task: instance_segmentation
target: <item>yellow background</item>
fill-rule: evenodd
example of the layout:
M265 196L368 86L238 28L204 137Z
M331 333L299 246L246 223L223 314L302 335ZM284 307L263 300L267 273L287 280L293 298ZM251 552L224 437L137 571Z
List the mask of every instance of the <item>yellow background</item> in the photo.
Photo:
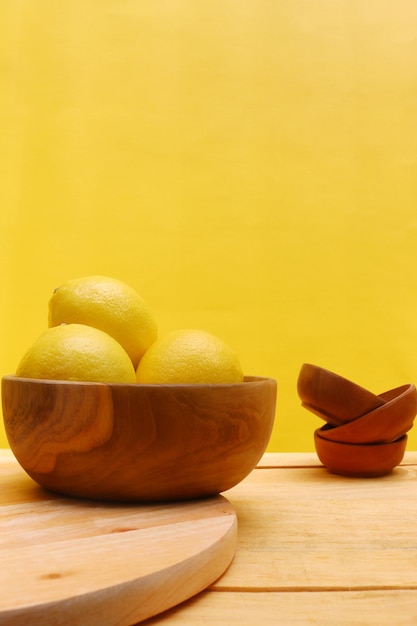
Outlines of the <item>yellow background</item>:
M47 326L47 303L54 287L67 279L94 273L108 274L134 286L153 308L161 334L172 328L201 327L222 337L239 352L246 374L273 376L278 382L278 406L270 450L312 450L312 432L321 422L301 408L295 386L302 362L314 362L346 376L377 393L417 379L417 71L417 3L413 0L151 0L6 0L0 3L0 261L1 265L0 374L12 373L24 350ZM409 448L417 449L417 432L411 431Z

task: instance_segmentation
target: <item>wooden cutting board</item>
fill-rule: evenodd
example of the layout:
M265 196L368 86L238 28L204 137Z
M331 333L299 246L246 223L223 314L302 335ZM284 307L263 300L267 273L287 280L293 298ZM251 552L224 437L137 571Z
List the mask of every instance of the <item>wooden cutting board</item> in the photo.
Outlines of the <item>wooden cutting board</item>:
M44 491L25 474L9 451L0 451L0 625L80 625L84 626L131 625L176 605L207 587L226 570L234 555L237 541L237 518L231 504L222 496L196 501L155 505L119 504L98 503L61 497Z

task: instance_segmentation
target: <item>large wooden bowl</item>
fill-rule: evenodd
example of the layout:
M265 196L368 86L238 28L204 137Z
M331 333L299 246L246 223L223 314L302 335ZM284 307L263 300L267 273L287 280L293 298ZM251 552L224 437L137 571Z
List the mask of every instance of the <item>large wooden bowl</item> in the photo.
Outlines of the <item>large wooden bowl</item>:
M277 387L275 379L247 377L243 383L220 385L165 385L109 384L39 380L7 376L2 378L2 400L5 429L11 449L22 467L39 485L62 494L93 499L139 501L179 500L213 495L233 487L250 473L266 450L274 422Z

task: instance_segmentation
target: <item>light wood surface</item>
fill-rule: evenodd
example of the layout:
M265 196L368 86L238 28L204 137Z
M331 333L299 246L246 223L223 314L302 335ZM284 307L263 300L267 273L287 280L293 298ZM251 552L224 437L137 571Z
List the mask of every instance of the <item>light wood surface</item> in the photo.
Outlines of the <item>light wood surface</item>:
M16 626L74 624L85 626L128 625L147 618L180 602L207 587L225 571L234 555L237 538L237 520L233 508L224 497L218 496L202 500L154 505L114 504L92 502L60 497L46 492L32 481L20 468L10 452L2 451L0 455L0 551L2 564L0 571L0 625Z
M208 588L165 612L141 622L142 626L193 626L197 624L239 626L281 625L354 626L412 626L417 624L417 452L406 452L402 464L387 477L371 479L356 479L332 475L322 468L315 453L272 453L264 455L257 468L241 483L224 494L238 515L238 546L230 567ZM34 495L33 484L19 469L10 451L1 451L2 465L0 503L15 506L26 499L28 490ZM33 499L32 518L36 516L45 495L36 487L39 500ZM121 625L133 623L122 609L112 623ZM0 582L3 586L7 579L7 567L3 566ZM142 596L135 590L133 604L140 605ZM59 523L59 515L49 520L50 525ZM118 524L129 525L128 518L118 519ZM69 580L63 577L60 583L65 590ZM44 552L44 562L48 568L48 551ZM183 584L192 585L192 575ZM107 568L104 559L99 568ZM0 525L5 533L4 518ZM105 534L105 541L112 537ZM9 555L14 553L11 545Z
M236 510L239 522L239 541L235 558L225 574L208 589L183 604L143 623L147 626L192 626L196 624L254 626L265 624L285 626L289 624L327 626L411 626L417 624L417 452L406 452L401 465L388 476L372 479L343 477L330 474L321 466L315 454L266 454L255 471L242 482L225 494Z

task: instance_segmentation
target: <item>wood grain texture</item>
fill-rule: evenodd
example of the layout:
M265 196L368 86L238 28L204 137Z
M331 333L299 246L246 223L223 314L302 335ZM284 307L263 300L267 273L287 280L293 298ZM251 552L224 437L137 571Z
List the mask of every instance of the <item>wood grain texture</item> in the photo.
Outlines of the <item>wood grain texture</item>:
M417 621L417 503L416 492L417 470L417 451L407 451L401 464L389 476L375 479L355 479L333 475L321 466L315 453L272 453L264 455L255 471L225 494L236 512L239 523L238 547L230 567L209 588L168 610L142 622L144 626L192 626L196 624L254 626L264 623L282 625L290 624L328 626L413 626ZM0 511L8 501L11 507L27 502L30 493L32 503L31 516L36 518L36 512L44 500L45 492L31 481L18 466L10 451L1 451ZM117 523L114 518L101 521L102 536L111 536L110 530ZM60 514L49 520L50 525L57 524L66 510L61 506ZM115 623L122 624L131 617L122 612ZM54 573L48 562L44 551L45 572ZM107 506L117 517L120 504ZM4 567L0 583L6 582L7 572ZM7 527L3 518L0 522L3 533ZM123 528L130 527L130 520L126 519ZM73 502L62 497L55 501ZM123 506L133 512L136 506ZM66 587L64 576L60 582Z
M133 624L185 600L206 587L219 577L229 565L235 552L237 537L237 519L232 506L221 496L178 504L151 505L107 504L77 500L52 495L38 486L27 476L9 454L0 456L0 549L3 564L0 574L0 624L10 626L74 624L110 626Z
M386 590L376 591L335 591L319 592L309 591L296 593L290 592L240 592L218 593L206 591L160 616L144 621L141 626L196 626L200 624L215 626L222 624L229 626L260 626L264 624L275 626L414 626L417 622L417 590L396 591Z
M273 379L247 378L243 384L229 385L112 385L19 379L12 376L2 378L2 396L4 423L10 445L19 462L32 478L43 486L60 493L83 497L112 500L163 501L214 495L230 488L244 478L256 465L268 445L275 417L276 383Z
M417 473L417 452L408 451L401 464L388 476L374 479L350 478L333 475L321 466L313 453L273 453L264 455L258 467L241 483L225 494L236 510L239 522L239 540L235 557L229 569L206 591L172 610L146 622L146 626L167 625L191 626L202 623L212 626L222 623L255 626L259 624L337 626L410 626L417 623L417 500L416 495Z
M257 469L241 483L225 494L236 510L239 521L239 545L232 566L215 586L222 590L274 589L279 590L345 589L417 588L417 500L416 496L417 470L416 465L399 465L390 475L380 478L350 478L331 474L321 466L309 467Z

